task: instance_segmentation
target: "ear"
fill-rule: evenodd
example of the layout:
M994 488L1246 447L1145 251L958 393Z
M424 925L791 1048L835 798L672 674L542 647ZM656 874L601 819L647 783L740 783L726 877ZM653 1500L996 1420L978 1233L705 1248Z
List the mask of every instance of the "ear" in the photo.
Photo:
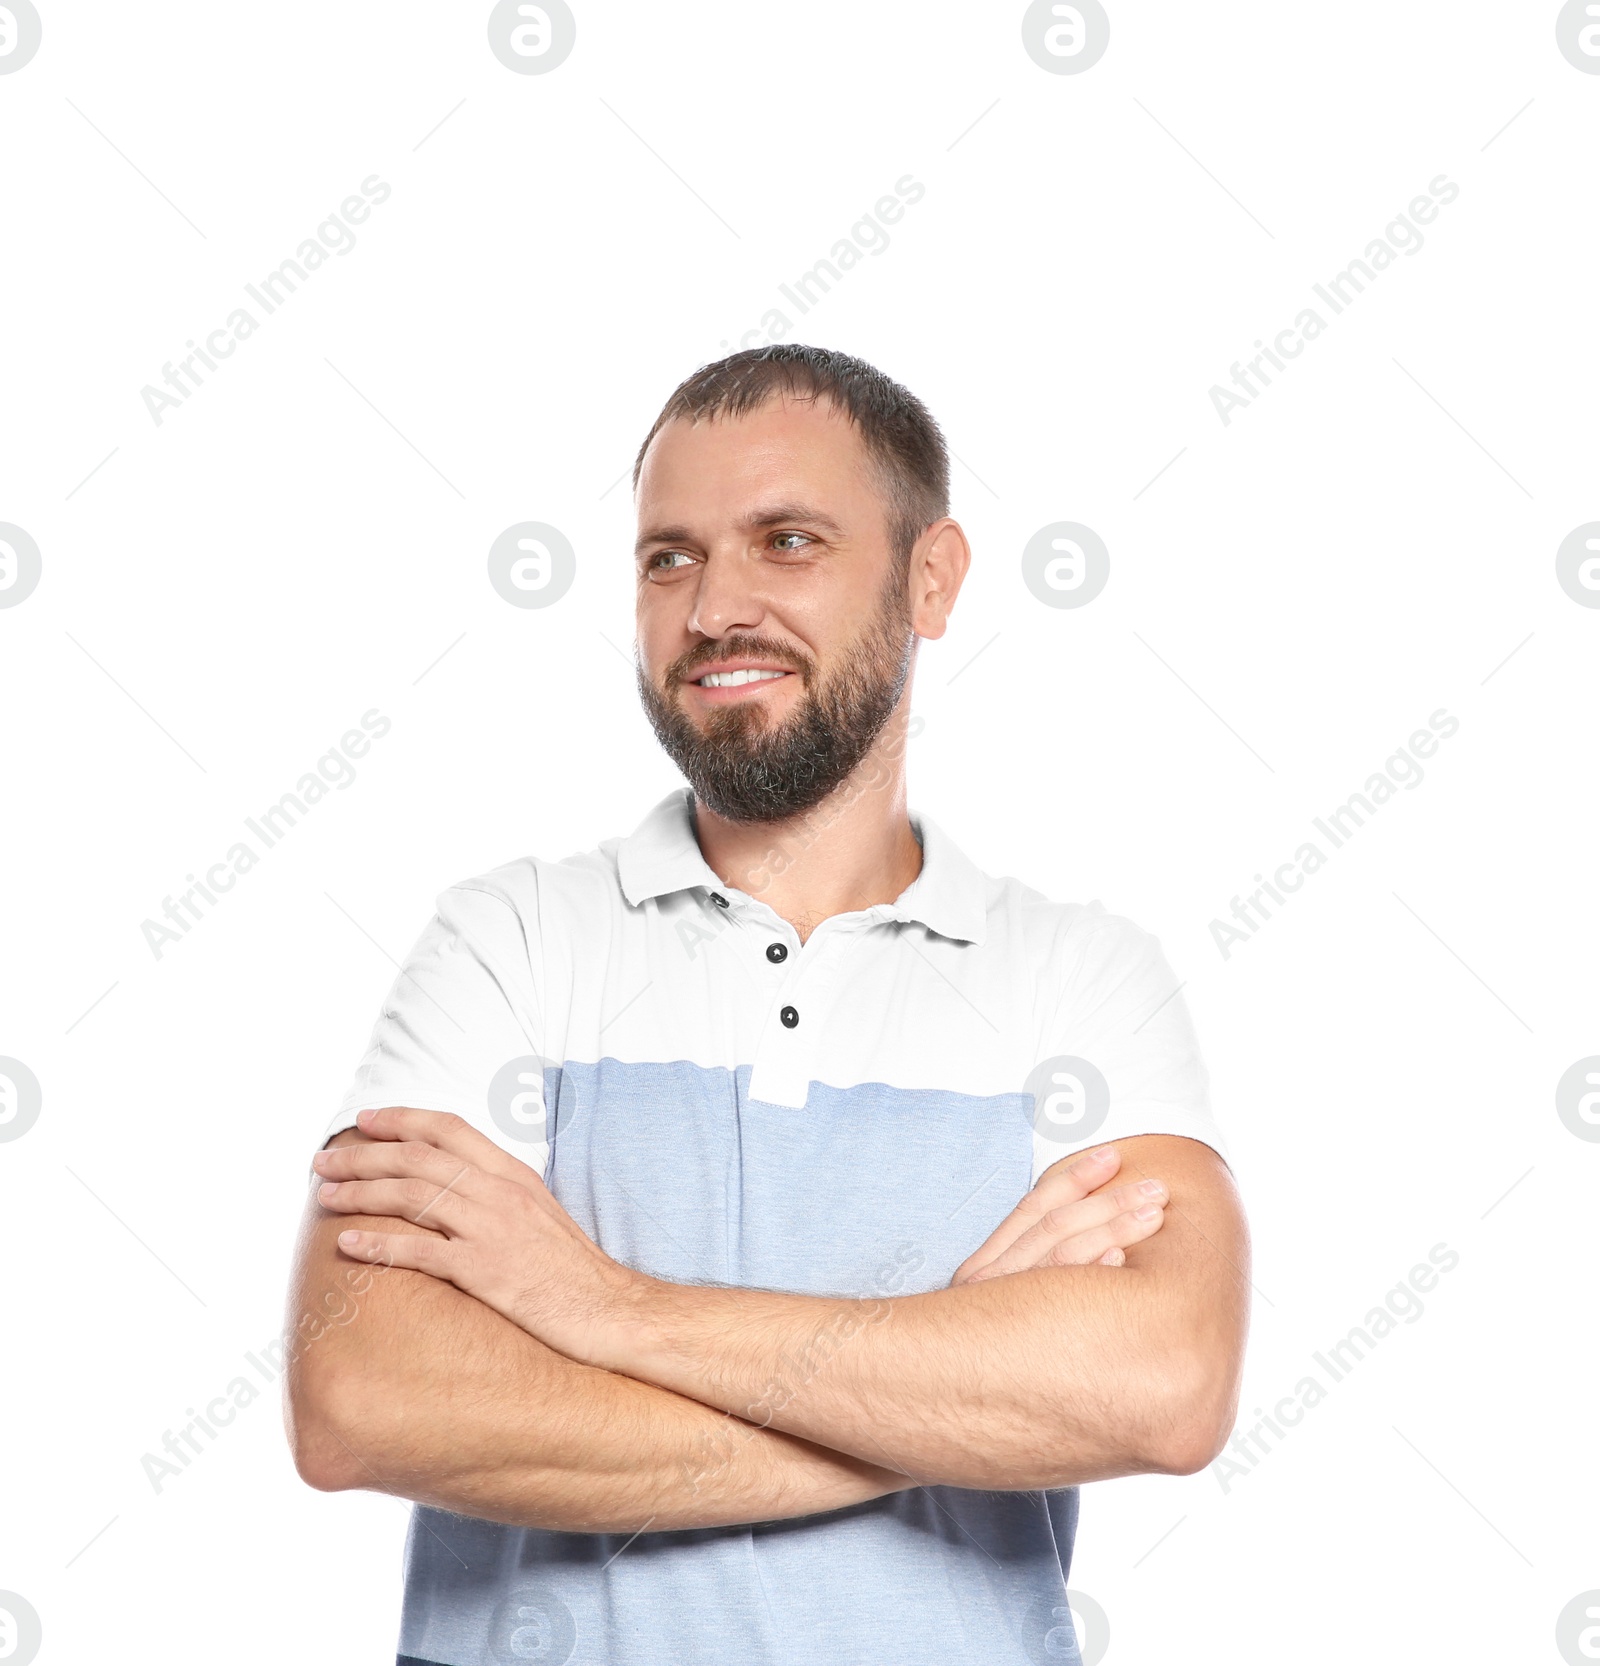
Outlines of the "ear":
M909 566L913 629L918 637L931 640L944 636L950 615L971 562L971 550L963 530L955 520L945 517L926 528L914 545Z

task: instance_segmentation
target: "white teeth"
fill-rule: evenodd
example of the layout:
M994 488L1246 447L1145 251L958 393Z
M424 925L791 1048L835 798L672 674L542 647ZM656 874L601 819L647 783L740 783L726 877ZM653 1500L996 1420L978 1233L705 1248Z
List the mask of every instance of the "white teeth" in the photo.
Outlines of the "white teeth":
M751 669L728 672L710 673L699 679L699 686L710 688L740 686L757 681L774 679L787 674L781 671Z

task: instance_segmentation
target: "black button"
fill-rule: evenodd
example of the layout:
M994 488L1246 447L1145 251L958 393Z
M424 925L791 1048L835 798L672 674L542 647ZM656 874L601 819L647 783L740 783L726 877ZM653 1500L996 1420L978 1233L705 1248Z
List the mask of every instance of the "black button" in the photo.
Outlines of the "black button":
M797 1026L799 1021L799 1015L797 1009L792 1006L786 1006L780 1010L780 1019L784 1026L791 1029Z
M717 906L725 909L730 906L728 899L719 893L714 892L710 894L710 900Z
M773 942L767 947L766 954L769 961L775 964L783 962L787 957L788 950L782 942Z

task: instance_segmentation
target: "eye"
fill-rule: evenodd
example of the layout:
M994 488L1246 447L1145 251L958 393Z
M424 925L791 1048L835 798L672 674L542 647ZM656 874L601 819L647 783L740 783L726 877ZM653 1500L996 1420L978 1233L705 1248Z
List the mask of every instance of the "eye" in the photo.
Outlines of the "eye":
M661 571L668 570L661 564L666 563L676 564L681 563L688 563L691 559L685 552L676 550L664 550L658 552L649 559L648 566L651 571Z
M806 535L798 532L788 531L774 535L774 542L779 544L781 548L793 549L801 547L797 544L783 545L780 540L791 539L798 540L802 543L808 543L812 540Z

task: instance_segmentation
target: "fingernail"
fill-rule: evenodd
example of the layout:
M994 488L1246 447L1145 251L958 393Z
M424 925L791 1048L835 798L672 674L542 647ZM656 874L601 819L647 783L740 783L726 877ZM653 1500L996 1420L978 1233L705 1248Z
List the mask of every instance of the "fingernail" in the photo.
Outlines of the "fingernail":
M1158 1206L1151 1205L1142 1208L1134 1212L1134 1218L1146 1222L1159 1218L1163 1212Z
M313 1168L319 1171L323 1170L327 1165L328 1157L328 1153L324 1151L317 1151L311 1160Z
M1163 1183L1154 1179L1148 1179L1140 1183L1138 1190L1144 1195L1154 1197L1164 1195L1166 1189Z
M356 1123L364 1129L376 1114L376 1110L370 1108L359 1111L356 1116Z
M349 1230L339 1233L338 1241L342 1247L352 1247L360 1241L360 1232L353 1230Z
M339 1182L325 1182L318 1189L318 1196L325 1199L334 1195L339 1189Z

